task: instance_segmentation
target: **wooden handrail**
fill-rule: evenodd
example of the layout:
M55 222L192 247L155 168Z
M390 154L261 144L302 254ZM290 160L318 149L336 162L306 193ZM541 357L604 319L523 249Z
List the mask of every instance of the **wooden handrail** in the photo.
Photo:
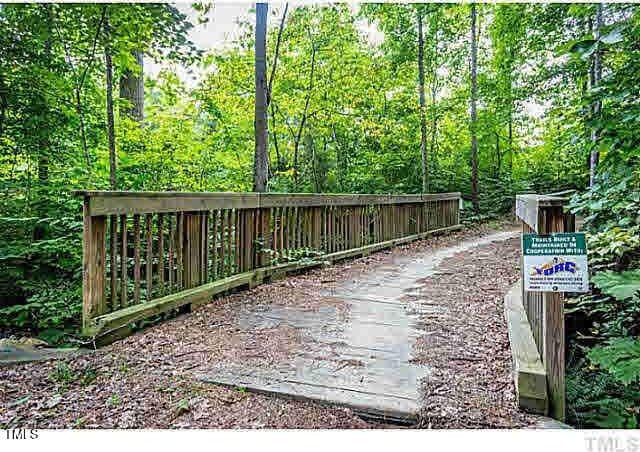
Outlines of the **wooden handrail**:
M216 193L81 191L75 194L83 197L84 213L84 244L83 329L85 334L93 337L105 335L143 318L178 307L209 301L213 295L246 284L255 285L275 273L363 254L423 237L436 231L444 231L459 227L459 193L405 195L246 193Z
M250 209L287 206L302 207L376 205L412 203L443 200L456 200L460 198L460 193L423 194L411 195L355 194L300 194L278 193L251 193L165 192L105 191L76 191L75 194L89 199L89 216L96 216L118 214L133 214L187 211L202 211L227 208Z

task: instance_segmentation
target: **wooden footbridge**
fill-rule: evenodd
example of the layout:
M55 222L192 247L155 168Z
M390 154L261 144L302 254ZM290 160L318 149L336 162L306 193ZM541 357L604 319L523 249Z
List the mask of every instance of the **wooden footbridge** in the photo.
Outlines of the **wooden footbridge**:
M293 194L105 192L79 192L84 200L83 333L97 343L107 343L129 334L138 322L168 312L185 312L231 290L255 286L287 274L376 251L460 228L460 193L409 195L337 195ZM310 341L292 362L264 370L237 365L222 365L198 376L205 381L244 387L250 390L345 405L368 417L389 421L414 423L420 408L419 381L428 376L430 368L413 364L411 347L422 333L418 315L427 307L407 302L407 292L419 289L418 281L433 273L440 260L479 243L463 243L439 254L418 256L394 263L394 267L378 272L375 280L364 279L323 294L346 303L353 314L347 327L331 310L308 313L272 308L267 312L254 312L242 320L253 328L271 322L286 322L305 331ZM549 410L546 377L559 374L551 355L548 329L538 333L539 315L547 328L558 315L550 298L539 307L525 296L526 313L524 320L518 314L524 307L521 294L506 305L512 341L516 385L523 407L545 414ZM530 217L535 214L547 222L546 205L540 199L524 198L519 203L520 216L532 229L541 231L553 222L531 226ZM555 398L557 380L550 379L550 389ZM488 241L513 237L512 233Z

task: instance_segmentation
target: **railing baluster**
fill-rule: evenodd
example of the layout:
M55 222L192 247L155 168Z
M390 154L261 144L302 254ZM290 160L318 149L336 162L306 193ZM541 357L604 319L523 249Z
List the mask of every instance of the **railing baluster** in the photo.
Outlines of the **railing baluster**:
M217 272L217 256L218 258L217 247L218 241L217 237L218 231L218 210L214 210L212 213L211 226L211 250L210 254L211 260L211 277L212 281L216 280L218 275Z
M174 254L175 244L175 216L171 215L168 217L169 227L169 239L168 262L168 267L169 265L168 274L169 278L168 289L168 293L174 293L175 276L174 278L175 270Z
M177 290L182 290L184 287L183 279L184 265L184 215L181 211L176 214L176 230L177 236L176 259L176 268Z
M220 243L219 250L220 270L219 274L221 278L226 276L225 258L226 240L225 236L225 232L227 225L227 211L223 209L220 212Z
M110 275L110 309L114 311L118 309L119 305L118 290L118 222L117 224L118 217L115 215L110 215L109 219L110 225L109 239L110 241L110 250L109 254L110 260L110 269L109 267Z
M135 214L133 218L134 228L133 232L134 236L134 304L140 303L141 279L141 256L140 225L140 214Z
M153 297L152 293L153 289L152 275L153 259L152 225L152 214L147 214L145 217L145 228L146 258L145 262L146 266L146 300L148 301L152 299Z
M121 284L120 303L120 307L124 308L128 306L128 257L127 226L127 215L120 215L121 234L120 238L121 246L121 263L120 280Z
M165 295L165 278L164 255L164 215L160 212L157 217L158 241L158 263L157 267L158 281L158 291L160 296Z

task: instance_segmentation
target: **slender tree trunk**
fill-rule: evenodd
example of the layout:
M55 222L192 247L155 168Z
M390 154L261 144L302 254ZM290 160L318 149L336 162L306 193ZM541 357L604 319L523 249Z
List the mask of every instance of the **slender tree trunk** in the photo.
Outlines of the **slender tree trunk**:
M590 155L590 177L589 186L592 187L595 183L596 173L599 160L599 152L597 148L600 132L597 126L593 126L591 134L592 149ZM594 54L592 74L592 89L599 85L602 74L602 64L601 60L602 56L599 47ZM601 2L596 5L596 12L594 36L597 42L600 36L603 25L603 6ZM598 118L601 113L602 104L599 98L594 103L592 108L593 114L593 118Z
M267 112L268 94L266 56L266 40L268 3L256 3L256 10L255 49L255 143L254 166L254 177L253 190L257 192L265 192L267 188L268 170L268 125Z
M110 168L109 174L110 178L110 186L112 190L116 190L117 186L116 173L116 160L115 137L114 119L113 94L113 66L109 43L110 33L108 21L105 20L105 26L104 26L106 42L104 51L106 76L106 102L107 124L107 130Z
M500 147L500 137L498 133L496 131L495 135L496 143L495 149L496 153L496 163L495 167L494 178L498 179L501 173L502 159Z
M345 190L345 185L346 163L344 156L344 151L341 145L338 140L336 131L335 124L332 124L332 139L335 144L336 148L337 172L337 178L339 190L343 193Z
M476 128L477 130L477 50L476 27L476 4L472 2L470 15L471 23L471 66L470 70L471 74L471 128L471 193L473 208L476 213L479 213L478 173L478 150Z
M271 70L271 74L268 81L267 104L268 106L271 102L272 98L272 94L273 82L275 77L278 59L281 41L288 9L288 3L286 3L279 27L276 43L276 45L273 62Z
M508 122L508 136L509 158L509 174L511 174L513 169L513 102L511 102L510 107Z
M311 156L312 174L314 186L314 192L319 194L320 190L317 169L317 157L315 147L315 143L314 143L312 131L309 131L307 138L307 142L310 148L311 152Z
M42 130L41 138L39 142L38 157L38 179L41 187L48 183L49 175L49 162L50 142L48 132L49 132L48 128L44 128L48 130ZM50 9L51 5L45 3L44 7L47 13L48 21L48 36L44 44L44 56L48 62L51 58L51 39L53 34L52 27L52 17ZM47 101L43 96L43 109L47 117L50 109Z
M130 117L132 119L139 122L143 120L144 116L144 87L143 56L142 52L136 51L132 53L138 66L138 71L126 70L122 75L119 81L119 97L129 102L122 106L120 110L121 115Z
M429 176L433 177L438 170L437 147L437 125L438 120L437 103L438 81L437 69L438 67L438 32L439 26L437 20L433 32L434 47L433 45L433 56L434 60L432 66L431 77L432 77L430 89L431 99L431 132L430 147L428 155L431 160L431 168L434 173Z
M421 130L421 152L422 174L422 189L423 193L427 193L429 189L428 158L427 151L427 133L425 109L426 109L425 90L424 52L424 41L422 15L422 11L417 11L418 27L418 61L419 83L420 126Z
M4 127L4 122L6 118L6 114L8 107L8 98L9 90L4 80L2 73L0 73L0 136L1 138L3 133Z
M283 159L280 153L279 145L276 132L276 120L275 109L274 104L270 102L271 118L271 130L275 152L276 152L276 162L275 167L277 171L284 171L285 167Z
M311 68L309 74L309 81L302 118L298 130L294 143L294 185L297 189L299 181L299 147L305 125L308 118L308 111L312 94L313 93L315 72L316 54L317 49L312 40Z
M49 160L50 146L49 129L46 125L42 128L38 144L37 170L38 176L37 195L35 201L35 209L39 218L46 218L46 197L43 196L46 188L49 182ZM52 24L51 5L45 3L44 8L47 14L48 21L47 24L47 38L44 43L44 56L47 62L51 59ZM38 222L34 227L32 237L34 242L44 239L46 234L46 227L45 223ZM40 107L45 117L48 117L50 110L48 101L44 95L40 94L38 97L42 103Z

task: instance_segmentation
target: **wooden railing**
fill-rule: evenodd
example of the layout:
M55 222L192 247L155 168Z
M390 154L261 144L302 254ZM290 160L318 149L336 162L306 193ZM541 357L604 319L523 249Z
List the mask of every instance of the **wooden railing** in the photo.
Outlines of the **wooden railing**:
M537 292L525 291L523 283L522 300L532 335L546 373L549 401L549 412L555 419L564 420L565 416L565 332L563 298L563 294L558 292ZM564 232L575 232L575 215L564 212L564 207L568 202L568 191L556 194L540 195L532 194L520 195L516 196L516 216L522 221L522 233L550 234ZM521 265L522 272L525 266Z
M124 329L134 322L163 312L210 301L214 295L238 286L258 284L275 274L362 254L423 237L431 233L459 227L459 193L412 195L327 195L305 194L104 192L78 192L84 198L83 329L85 335L96 337Z

